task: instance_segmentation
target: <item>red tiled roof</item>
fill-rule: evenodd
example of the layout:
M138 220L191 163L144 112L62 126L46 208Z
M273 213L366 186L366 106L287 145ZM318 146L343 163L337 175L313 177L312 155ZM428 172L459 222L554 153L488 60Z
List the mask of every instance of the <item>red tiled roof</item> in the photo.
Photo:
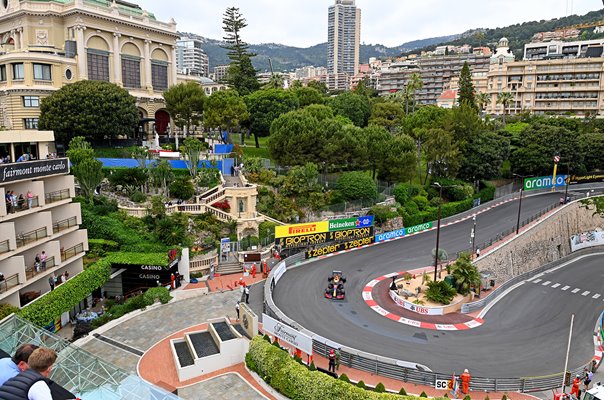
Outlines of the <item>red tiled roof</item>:
M457 97L457 91L455 90L446 90L439 96L439 100L454 99Z

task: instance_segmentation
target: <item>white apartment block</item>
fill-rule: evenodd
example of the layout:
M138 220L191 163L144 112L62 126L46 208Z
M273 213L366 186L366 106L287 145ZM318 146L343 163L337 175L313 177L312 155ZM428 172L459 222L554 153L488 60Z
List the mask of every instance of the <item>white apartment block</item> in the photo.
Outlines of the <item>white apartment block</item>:
M328 73L332 74L345 73L351 75L355 75L358 71L360 51L361 10L355 4L355 0L336 0L334 5L330 6L328 12Z
M209 77L209 60L207 55L202 48L202 41L197 39L189 38L180 38L176 43L176 57L177 69L179 74Z
M54 158L54 133L49 131L4 131L0 137L0 156L11 158L0 164L0 193L4 200L0 204L0 272L2 276L0 283L0 304L9 304L21 307L50 291L49 277L58 277L67 272L69 279L84 270L82 258L88 248L87 231L78 227L82 223L80 204L72 202L75 193L74 176L69 174L69 160L65 158ZM29 161L11 162L20 158L24 154L30 155ZM36 257L45 258L44 262L37 262Z

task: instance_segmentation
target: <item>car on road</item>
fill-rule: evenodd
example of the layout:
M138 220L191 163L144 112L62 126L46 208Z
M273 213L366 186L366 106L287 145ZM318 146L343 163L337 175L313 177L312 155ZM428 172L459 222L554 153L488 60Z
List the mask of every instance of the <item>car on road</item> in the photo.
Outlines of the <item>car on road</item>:
M346 280L341 271L334 270L328 278L328 285L325 291L325 297L329 299L342 300L345 298L344 284Z

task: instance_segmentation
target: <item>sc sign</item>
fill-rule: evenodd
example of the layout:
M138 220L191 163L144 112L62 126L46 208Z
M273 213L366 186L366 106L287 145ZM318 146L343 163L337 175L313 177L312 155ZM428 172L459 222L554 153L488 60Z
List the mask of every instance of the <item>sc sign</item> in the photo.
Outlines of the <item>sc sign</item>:
M437 379L435 382L435 389L440 390L447 390L448 388L448 380L443 380Z

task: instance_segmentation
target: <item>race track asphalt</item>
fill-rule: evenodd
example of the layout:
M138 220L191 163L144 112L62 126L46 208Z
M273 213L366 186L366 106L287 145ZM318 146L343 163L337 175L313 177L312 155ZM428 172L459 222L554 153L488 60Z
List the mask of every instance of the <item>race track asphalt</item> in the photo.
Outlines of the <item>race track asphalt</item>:
M331 257L291 269L281 278L273 293L275 303L283 313L310 331L343 345L376 354L425 365L434 371L449 373L469 368L474 376L508 377L543 376L563 370L571 314L576 313L569 366L576 367L589 361L593 355L592 332L598 316L604 308L604 257L590 256L546 275L551 284L544 286L540 283L525 282L495 304L486 315L484 325L468 331L436 331L412 327L386 319L368 307L361 296L364 285L376 277L393 272L431 265L431 252L435 245L435 230L420 234ZM481 243L514 226L517 218L518 201L511 201L477 216L477 243ZM441 246L452 255L468 247L472 223L471 219L441 229ZM322 297L328 276L333 269L342 270L347 279L346 287L347 299L341 302L330 301ZM558 201L560 195L555 193L523 198L521 219L526 219ZM602 294L598 299L591 298L596 294ZM565 291L561 290L565 285L571 287ZM575 288L581 288L577 293L571 293Z

